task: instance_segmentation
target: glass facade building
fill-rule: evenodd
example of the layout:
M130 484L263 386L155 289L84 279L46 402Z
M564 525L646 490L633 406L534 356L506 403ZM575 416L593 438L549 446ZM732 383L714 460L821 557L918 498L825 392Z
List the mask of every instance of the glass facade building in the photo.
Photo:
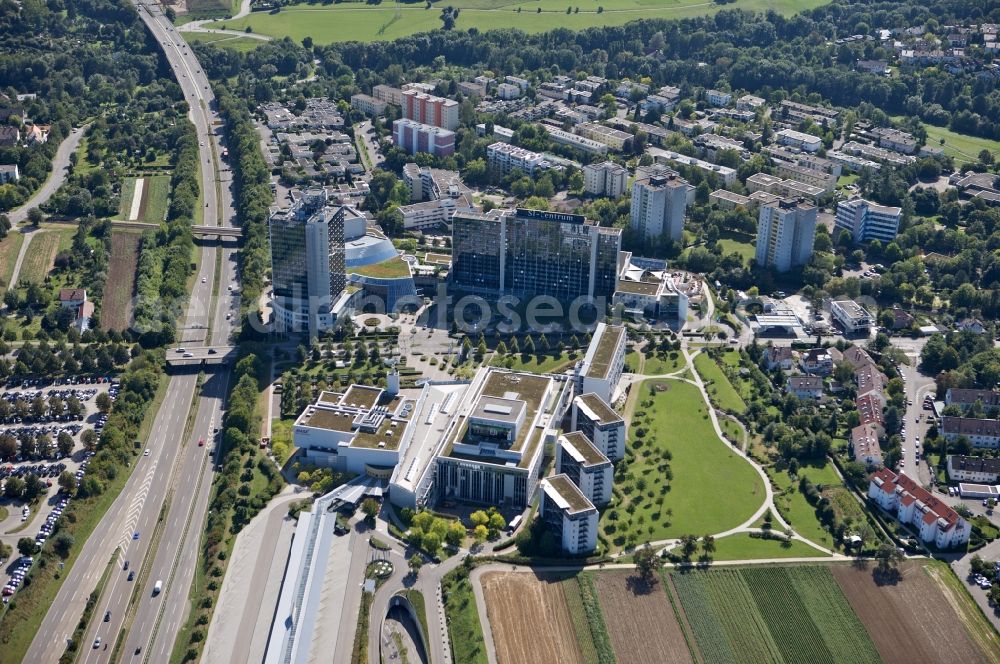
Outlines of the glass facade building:
M481 294L527 297L546 295L567 303L579 297L611 299L617 282L618 256L621 245L621 229L600 227L583 216L534 210L518 209L501 213L484 214L457 212L453 218L453 284L461 290Z

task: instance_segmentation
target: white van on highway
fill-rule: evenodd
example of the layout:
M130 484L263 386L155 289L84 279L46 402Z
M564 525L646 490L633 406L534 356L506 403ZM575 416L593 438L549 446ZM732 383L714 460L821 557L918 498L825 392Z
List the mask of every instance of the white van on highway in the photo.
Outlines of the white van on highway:
M157 596L162 590L162 582L161 580L157 580L154 586L154 588L152 594L153 596Z

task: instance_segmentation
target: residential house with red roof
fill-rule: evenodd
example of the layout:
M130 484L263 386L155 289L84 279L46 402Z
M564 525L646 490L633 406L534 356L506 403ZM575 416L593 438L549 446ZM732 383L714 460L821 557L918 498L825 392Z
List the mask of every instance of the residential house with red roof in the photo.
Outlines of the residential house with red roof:
M968 542L971 532L971 525L953 509L905 474L898 475L887 469L880 469L872 475L869 488L869 498L885 510L895 514L899 522L914 527L922 541L933 544L939 548L949 548L959 546Z

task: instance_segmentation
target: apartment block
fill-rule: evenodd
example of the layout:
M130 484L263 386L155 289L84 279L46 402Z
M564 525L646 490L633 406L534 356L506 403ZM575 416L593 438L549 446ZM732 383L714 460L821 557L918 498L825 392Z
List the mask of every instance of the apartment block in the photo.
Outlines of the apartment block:
M869 487L869 499L887 511L894 514L899 522L915 527L921 540L932 543L939 548L946 548L959 546L968 542L972 526L952 508L904 474L897 475L888 469L880 469L872 476Z
M996 458L978 457L959 455L947 455L947 466L948 478L953 481L992 484L996 484L1000 479L1000 459Z
M619 151L624 149L625 145L631 141L632 135L626 132L596 123L584 123L575 127L575 133L586 138L605 144L611 149Z
M597 196L606 196L612 198L618 198L624 195L627 190L628 170L613 162L608 161L598 164L588 164L583 167L584 183L584 188L587 193Z
M869 467L881 466L883 462L882 452L879 441L879 431L877 427L871 424L852 427L850 442L855 460Z
M585 216L525 209L517 209L480 214L457 211L452 220L453 243L452 282L460 290L492 296L511 295L518 297L550 296L569 304L579 298L593 301L600 297L609 303L615 289L621 240L621 229L601 227Z
M688 198L694 187L670 169L657 165L638 168L632 189L630 224L632 229L641 233L648 238L666 237L675 242L681 242Z
M838 179L836 175L783 160L775 160L775 169L778 176L822 189L827 195L835 190Z
M599 323L594 331L586 355L575 367L574 374L578 394L595 394L608 403L612 403L615 389L624 369L627 340L625 327Z
M549 162L541 154L504 142L499 141L487 146L487 164L490 169L504 175L516 169L520 169L525 175L534 175L537 170L542 170L549 167Z
M967 438L973 447L996 449L1000 448L1000 420L992 419L983 419L966 417L944 416L941 420L939 430L941 434L950 444L962 437Z
M350 103L353 108L368 116L373 117L383 115L387 106L387 102L378 99L372 96L364 94L356 94L351 96Z
M945 397L945 405L955 405L964 411L970 408L978 402L982 408L987 410L996 408L1000 408L1000 391L985 389L948 388Z
M553 142L571 147L590 154L606 155L609 149L607 144L559 129L550 125L544 124L540 126L547 132L549 137Z
M756 263L761 266L771 267L781 272L806 264L812 256L817 218L817 211L815 206L803 201L787 199L778 202L761 206L759 214L756 248Z
M846 334L869 334L875 323L875 317L858 303L849 299L832 300L830 304L831 315L834 321L838 323Z
M385 103L400 106L402 105L402 97L403 91L399 88L381 84L373 86L372 96L376 99Z
M539 515L543 522L559 543L564 552L571 555L586 555L596 550L599 513L596 508L566 475L555 475L541 480L541 499L539 505Z
M405 150L412 155L422 151L437 156L448 156L454 154L455 148L455 135L452 131L435 126L420 123L410 119L401 119L393 122L393 141L396 146Z
M611 501L613 482L613 464L583 433L577 431L560 435L557 442L555 464L557 474L564 474L577 486L588 500L596 506L605 505Z
M857 197L838 202L835 224L837 228L849 231L855 243L864 243L876 240L886 243L892 241L897 235L901 218L901 208L877 205L861 198Z
M589 393L577 396L573 399L571 419L571 430L582 432L605 456L614 461L624 458L627 433L625 421L608 403L597 394Z
M459 121L458 113L459 104L455 101L411 89L402 91L402 113L404 118L420 123L453 131L458 127Z
M775 139L779 144L793 147L808 152L817 152L822 146L822 138L806 133L790 129L784 129L775 133Z

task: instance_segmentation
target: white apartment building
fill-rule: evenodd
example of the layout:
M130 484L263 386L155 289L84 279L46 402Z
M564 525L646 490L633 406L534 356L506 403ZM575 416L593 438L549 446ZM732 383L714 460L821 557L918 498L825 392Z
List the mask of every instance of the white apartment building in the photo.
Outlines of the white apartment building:
M806 133L790 129L784 129L779 131L775 135L776 141L780 144L797 148L807 152L817 152L822 146L822 138Z
M1000 448L1000 420L949 416L943 416L939 429L942 436L950 443L954 442L961 437L967 438L973 447L978 447L994 449Z
M587 193L597 196L606 196L612 198L618 198L624 195L627 190L628 170L621 166L610 161L597 164L588 164L583 167L584 188Z
M798 164L780 160L775 160L775 170L779 176L815 187L823 189L825 193L831 193L835 190L838 179L837 175Z
M593 552L597 547L598 510L566 475L554 475L540 481L541 497L539 508L539 515L560 544L563 551L571 555L584 555Z
M954 510L903 473L898 475L887 469L880 469L872 476L869 487L869 499L887 511L895 514L898 521L914 527L924 542L931 542L940 549L958 546L968 542L972 526Z
M582 433L577 431L564 434L559 437L556 447L556 473L567 475L593 505L598 506L605 505L611 501L614 468L610 460Z
M526 175L532 175L538 170L548 168L548 161L540 154L511 144L497 141L487 147L487 161L488 167L502 174L506 174L518 168Z
M852 428L850 443L856 461L863 463L868 467L882 466L883 461L882 453L879 441L879 429L873 424L863 424Z
M369 116L373 117L383 115L387 106L387 102L365 94L356 94L351 96L350 103L351 107Z
M571 430L581 432L608 458L615 461L624 458L626 437L626 425L622 417L598 395L591 393L576 396L573 401Z
M459 195L453 198L449 196L398 207L397 209L402 218L405 230L419 230L448 224L456 211L460 209L464 211L476 211L475 207L471 200L465 195Z
M949 480L954 481L991 484L996 484L1000 479L1000 459L995 458L975 457L960 455L947 455L947 469Z
M597 123L584 123L575 127L575 132L581 136L604 144L613 150L620 151L624 149L624 147L632 138L632 134Z
M817 220L817 211L814 205L801 201L786 199L760 207L756 248L756 263L761 266L771 267L781 272L806 264L812 256Z
M729 93L717 90L711 89L706 91L706 99L711 106L721 107L722 106L727 106L732 100L732 95Z
M721 209L726 210L730 210L739 206L748 207L750 204L750 198L724 189L719 189L712 192L709 197L709 203L717 205Z
M875 317L858 303L849 299L832 300L830 304L832 318L849 334L869 334L875 323Z
M856 197L838 203L835 224L837 228L846 230L850 232L855 243L863 243L875 240L885 243L893 240L897 236L901 215L901 208L877 205L861 198Z
M694 191L694 187L670 169L656 165L638 168L632 190L630 224L633 230L640 231L646 238L654 238L664 236L675 242L681 242L684 225L686 208L689 194Z
M517 85L509 83L500 83L496 89L496 95L499 99L507 101L516 99L520 97L522 93L522 88Z
M646 150L657 163L666 163L681 164L699 169L707 174L712 174L721 179L723 186L730 186L737 180L737 171L733 168L712 163L665 149L651 147Z
M564 145L592 154L606 155L609 149L607 144L562 130L552 126L544 124L540 126L548 133L550 139L556 143Z
M380 101L398 106L402 105L402 95L403 91L399 88L381 84L373 86L372 95L375 99Z
M614 391L624 369L627 340L625 327L598 323L584 359L578 363L575 369L575 379L578 394L595 393L608 403L612 403Z

